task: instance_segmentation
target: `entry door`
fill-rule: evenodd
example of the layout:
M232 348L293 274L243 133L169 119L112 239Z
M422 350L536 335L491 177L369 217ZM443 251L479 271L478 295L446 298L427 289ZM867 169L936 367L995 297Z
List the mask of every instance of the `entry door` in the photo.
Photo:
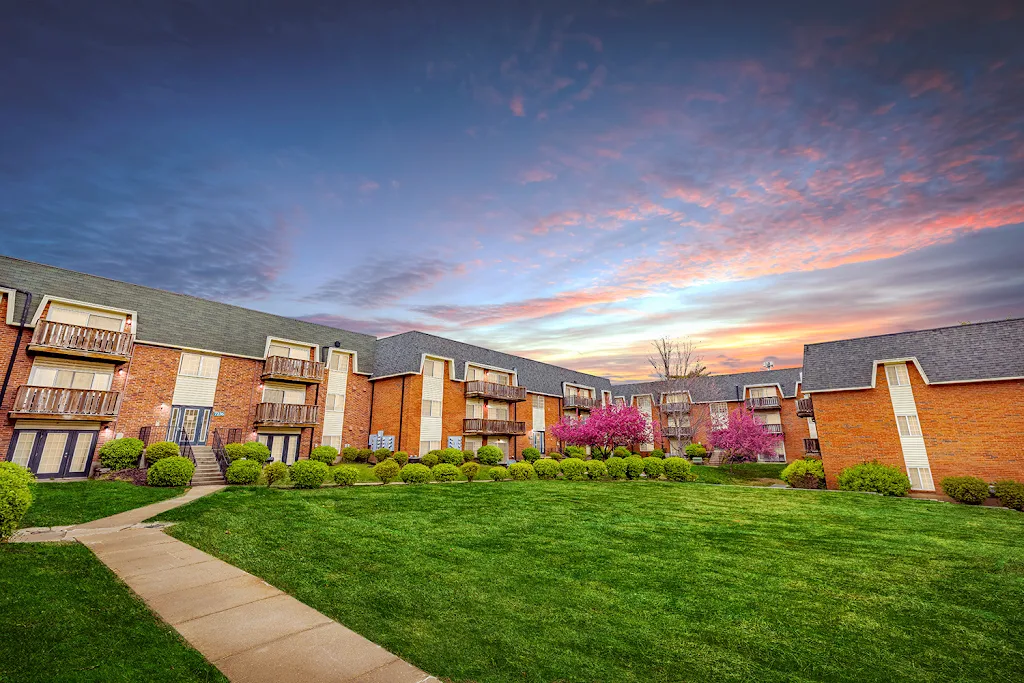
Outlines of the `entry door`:
M16 430L14 434L7 459L25 467L42 479L50 478L83 477L87 475L98 432L92 431L52 430Z
M298 458L299 447L301 436L297 434L259 434L259 440L267 446L271 452L271 456L274 461L279 461L289 465L294 463Z
M169 426L168 440L181 444L202 445L206 443L211 408L207 407L181 406L173 406Z

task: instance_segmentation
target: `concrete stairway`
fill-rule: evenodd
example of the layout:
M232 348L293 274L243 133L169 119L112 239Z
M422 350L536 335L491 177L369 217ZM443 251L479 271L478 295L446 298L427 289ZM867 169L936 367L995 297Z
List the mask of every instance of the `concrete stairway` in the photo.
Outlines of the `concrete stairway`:
M191 486L219 485L223 485L225 480L221 472L212 448L209 446L193 446L192 448L196 462L196 469L191 482Z

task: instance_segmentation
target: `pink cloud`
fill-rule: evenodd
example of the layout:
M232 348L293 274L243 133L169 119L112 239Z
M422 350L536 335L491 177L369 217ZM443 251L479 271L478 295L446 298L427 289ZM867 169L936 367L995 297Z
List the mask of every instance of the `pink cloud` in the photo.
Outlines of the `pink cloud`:
M911 97L918 97L933 90L945 94L953 92L955 88L951 74L938 70L920 70L911 73L904 79L904 83L908 89Z
M516 93L509 102L509 108L514 115L518 117L525 116L524 102L522 96Z
M519 176L519 183L524 184L543 182L555 179L558 175L545 168L539 167L524 171Z

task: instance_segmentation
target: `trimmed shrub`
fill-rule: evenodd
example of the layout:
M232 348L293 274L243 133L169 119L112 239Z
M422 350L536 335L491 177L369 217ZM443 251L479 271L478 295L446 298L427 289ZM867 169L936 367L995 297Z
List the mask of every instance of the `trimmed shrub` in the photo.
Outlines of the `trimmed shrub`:
M564 456L567 458L571 458L586 459L586 447L575 445L568 445L564 450ZM552 453L551 456L554 459L559 459L553 457L557 454Z
M359 449L352 447L344 447L341 452L343 461L349 463L353 463L358 461L359 453Z
M409 454L404 451L397 451L391 456L399 465L403 466L407 464L409 459Z
M459 470L456 466L446 463L441 463L431 468L431 473L434 479L439 482L448 482L455 481L458 477Z
M393 453L391 449L385 448L380 448L372 452L373 456L377 463L383 462L385 460L392 457Z
M1017 482L1012 480L1002 480L995 483L995 494L1003 506L1020 511L1024 511L1024 483Z
M229 463L246 457L247 452L246 444L242 443L229 443L224 445L225 455Z
M261 466L271 458L271 453L269 448L264 444L258 441L251 441L244 444L245 450L245 458L258 462Z
M226 477L227 483L235 485L248 485L255 484L259 478L261 472L261 468L259 463L253 460L242 458L230 464L226 472ZM273 463L279 464L287 468L283 463Z
M464 450L462 451L464 459L464 462L469 462L475 460L475 455L472 451L468 450Z
M503 460L504 454L498 447L491 445L486 445L477 450L476 456L480 463L484 465L495 465Z
M509 476L514 480L524 481L534 478L536 475L533 465L526 462L515 462L509 466L508 471Z
M664 450L659 448L655 448L648 456L653 457L660 459L665 459L665 454Z
M266 479L266 484L268 487L275 483L286 481L289 475L288 466L282 462L272 462L263 469L263 473Z
M689 460L681 457L668 457L663 462L664 473L668 480L680 482L693 481L697 479L697 475L691 472L692 465Z
M577 457L555 451L547 454L547 457L554 460L559 461L563 460L566 457ZM585 450L584 453L579 456L580 459L585 459Z
M480 464L473 462L465 462L460 469L469 482L471 482L478 476L480 469Z
M612 457L625 458L629 457L632 455L631 451L627 448L623 446L619 446L614 448L612 452Z
M958 502L974 505L983 503L989 496L989 486L985 481L977 477L963 476L944 477L940 483L944 493Z
M587 465L585 461L577 458L565 458L560 464L562 472L565 478L571 481L581 481L587 479Z
M369 448L358 449L357 456L357 462L368 463L370 459L374 454L373 450Z
M600 460L593 459L585 462L589 478L594 480L601 479L607 476L608 472L605 462Z
M13 462L0 461L0 542L5 541L14 533L32 503L32 496L30 484L35 478L29 470Z
M400 472L400 477L402 481L411 484L423 484L428 483L431 479L431 469L425 465L413 463L405 465Z
M528 447L523 449L522 454L523 460L532 464L538 460L542 456L538 448L532 447Z
M779 477L793 488L810 489L817 489L821 487L825 479L822 460L808 458L797 460L787 465Z
M309 458L315 461L322 462L328 465L332 465L338 457L338 450L332 446L326 445L321 445L311 450Z
M352 486L358 480L358 469L350 465L340 465L333 468L333 479L336 484L340 486Z
M707 452L705 447L699 443L690 443L685 448L685 454L687 458L701 457L702 458L706 456Z
M373 475L385 485L399 477L401 468L395 460L391 458L387 458L377 463L373 468Z
M121 438L106 442L99 450L99 454L101 466L113 470L119 470L137 467L145 445L141 440L132 438Z
M622 479L626 477L626 467L625 460L622 458L614 455L605 461L608 476L614 479Z
M147 466L151 466L162 458L180 456L180 449L177 443L167 441L151 443L145 450L145 455Z
M649 479L656 480L660 479L664 471L663 459L656 457L642 458L644 467L643 470Z
M429 468L431 468L437 465L439 461L438 455L438 451L431 451L421 457L421 463Z
M538 478L548 480L557 478L561 468L559 462L551 458L541 458L532 464Z
M295 488L304 489L311 489L321 487L330 473L330 469L325 463L312 460L304 459L294 463L290 468L289 476Z
M910 491L910 483L906 474L897 467L885 465L874 461L849 467L841 471L838 477L839 486L841 490L874 492L890 496L904 496Z
M181 456L171 456L159 460L150 467L147 472L147 484L151 486L186 486L194 475L195 465L188 459Z
M503 467L497 466L489 469L488 474L493 481L501 481L509 478L509 474L507 469Z
M457 467L464 463L464 457L462 452L460 449L452 448L446 448L441 451L438 457L440 463L449 464Z
M626 477L631 480L640 478L644 470L644 459L635 455L624 459L624 463L626 471Z

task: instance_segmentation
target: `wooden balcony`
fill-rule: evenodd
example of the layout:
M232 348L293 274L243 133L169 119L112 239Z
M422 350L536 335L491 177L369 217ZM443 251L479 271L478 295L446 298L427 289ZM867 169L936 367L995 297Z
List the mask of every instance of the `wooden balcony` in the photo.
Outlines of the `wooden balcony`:
M689 414L692 405L688 402L682 401L680 402L664 402L659 404L658 407L661 413L666 415L673 414Z
M764 429L768 432L773 434L777 434L781 435L783 433L782 424L763 424Z
M113 419L118 413L118 392L54 387L40 387L23 385L18 388L10 414L10 418L44 418L48 419L105 421Z
M801 398L796 401L796 413L798 417L805 418L813 418L814 416L813 403L811 398Z
M688 426L669 426L662 428L662 435L668 438L691 439L692 437L692 428Z
M526 400L526 387L514 386L479 380L473 380L466 383L466 392L465 394L467 398L480 398L512 402L520 402Z
M264 402L257 405L255 423L259 425L270 426L298 427L312 426L318 424L318 405L303 404L269 403Z
M263 380L273 380L297 382L308 384L319 384L324 378L324 364L316 361L297 359L281 356L271 356L266 359L262 376Z
M746 399L746 406L748 410L778 410L780 407L780 399L776 396L768 396L764 397L757 397Z
M475 418L465 418L463 433L467 435L485 435L518 436L526 434L526 429L525 422L521 421L498 420Z
M809 455L820 455L820 444L818 438L803 438L805 453Z
M42 353L121 363L129 360L132 351L134 334L126 332L120 332L43 320L37 323L27 350L33 353Z
M590 410L594 408L597 403L597 400L591 397L587 397L578 395L569 395L564 396L563 403L564 408L571 409Z

